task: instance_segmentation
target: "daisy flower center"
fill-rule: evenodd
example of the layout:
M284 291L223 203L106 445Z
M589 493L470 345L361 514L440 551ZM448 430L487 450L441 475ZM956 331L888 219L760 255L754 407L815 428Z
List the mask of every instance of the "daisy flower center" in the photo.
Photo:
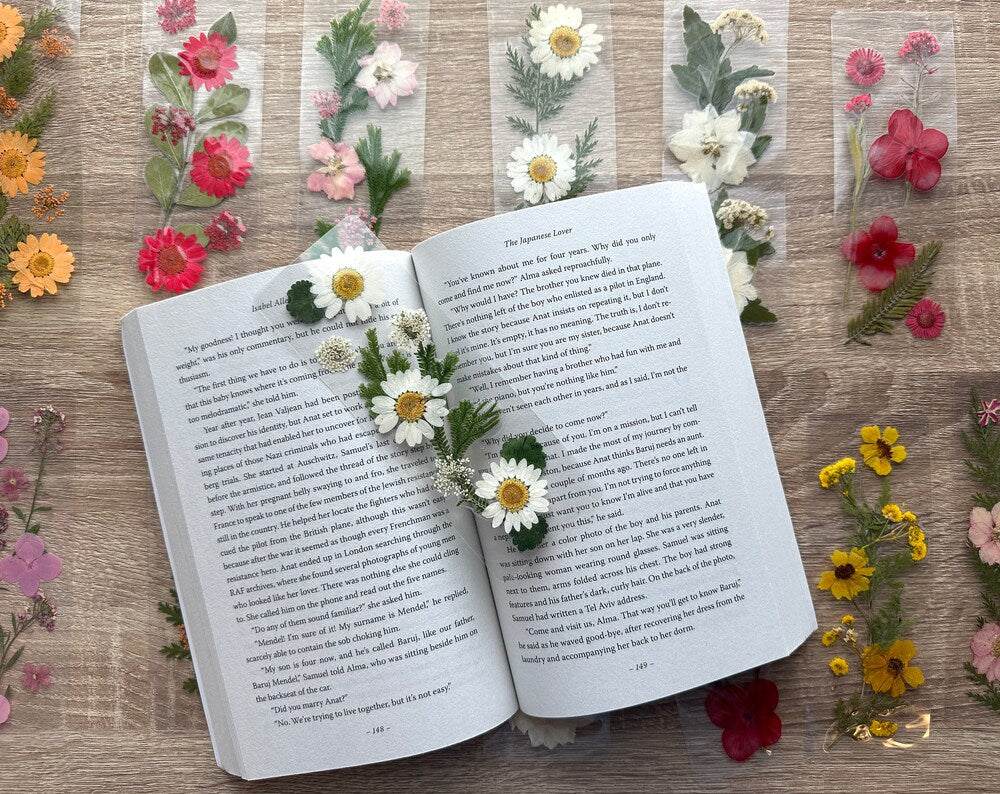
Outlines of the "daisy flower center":
M417 392L405 392L396 399L395 410L400 417L406 421L413 422L418 420L423 416L426 406L425 400L423 395Z
M391 67L383 63L379 63L374 72L374 77L379 82L391 81L394 77L394 73Z
M218 154L210 158L207 165L207 169L210 175L217 179L225 179L231 176L232 172L232 163L226 155Z
M540 155L533 158L529 165L529 175L534 182L542 183L546 183L552 180L556 176L557 168L555 161L550 157L546 155Z
M359 272L353 269L342 269L335 274L332 284L332 288L338 297L344 300L352 300L360 296L364 288L364 278Z
M161 250L157 255L157 266L160 270L169 275L176 275L182 273L185 269L187 265L186 257L181 249L176 245L171 245Z
M721 143L716 135L712 134L706 134L701 140L702 153L707 156L717 157L721 155L722 149Z
M9 149L0 153L0 171L6 178L17 178L23 176L27 168L27 158L20 152L13 149Z
M44 277L49 275L53 271L55 262L53 257L49 254L45 252L37 252L29 260L28 266L32 274L37 277Z
M342 172L345 168L345 164L343 160L340 156L335 154L328 159L325 165L318 170L322 173L335 176Z
M855 574L856 570L852 564L849 563L835 567L835 575L837 579L848 580Z
M211 77L215 75L221 63L221 53L214 48L204 48L193 59L193 65L195 69L201 77Z
M879 439L876 443L878 457L883 458L889 458L891 454L891 446L883 439Z
M9 31L7 25L1 22L0 23L0 39L6 39Z
M550 35L549 40L549 44L554 54L561 58L568 58L574 56L579 50L583 40L576 29L566 26L559 26Z
M497 500L504 509L508 511L515 512L520 510L528 503L529 497L529 489L524 483L516 479L508 479L501 483L497 491Z
M899 676L905 668L905 663L901 660L895 657L889 657L886 663L887 668L893 676Z
M933 312L924 310L917 315L917 322L920 327L925 329L933 327L935 324L936 318Z

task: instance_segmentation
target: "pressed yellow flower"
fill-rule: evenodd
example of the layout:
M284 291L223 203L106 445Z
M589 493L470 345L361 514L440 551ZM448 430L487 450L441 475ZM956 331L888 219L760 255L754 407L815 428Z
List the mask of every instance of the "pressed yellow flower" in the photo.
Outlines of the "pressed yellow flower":
M821 639L822 644L827 647L829 647L836 643L840 636L842 629L838 628L832 629L824 633Z
M894 523L900 523L903 519L903 513L898 505L890 503L886 505L882 508L882 513L885 518Z
M37 185L43 180L45 172L45 153L36 151L38 141L18 132L4 131L0 133L0 189L13 199L19 192L28 194L28 184Z
M12 279L21 292L30 292L32 299L47 293L55 295L58 289L57 284L65 284L69 282L74 266L75 257L56 235L46 233L38 237L30 233L25 240L18 243L17 249L11 253L8 269L15 272Z
M893 463L901 463L906 457L905 446L896 444L899 438L899 432L893 427L887 426L883 432L878 426L866 426L861 428L860 435L863 442L860 447L860 453L865 463L880 476L888 475L891 471Z
M838 550L833 553L831 560L835 569L823 573L818 585L819 589L829 590L836 599L853 598L858 594L869 589L869 578L875 569L869 566L867 557L862 550L855 548L848 552Z
M873 736L880 738L888 738L894 735L898 729L898 724L894 722L890 721L873 720L870 725L870 731Z
M841 619L841 624L845 626L850 627L854 625L855 619L853 615L849 614L845 614Z
M911 546L919 542L925 541L925 535L919 526L912 524L908 530L908 541Z
M843 458L835 463L825 467L820 471L819 476L820 483L823 488L829 488L840 480L845 474L854 473L856 469L856 461L852 458Z
M7 4L0 4L0 61L4 61L12 55L24 37L25 33L22 16L17 9Z
M927 547L925 542L919 541L911 545L911 557L913 561L921 561L927 556Z
M902 515L902 522L908 522L913 523L917 522L917 516L913 513L909 511L905 511Z
M892 697L900 697L907 687L916 688L924 683L924 675L920 669L909 664L916 654L916 649L912 640L897 640L886 651L876 644L863 656L864 681L869 684L875 692L889 692Z
M837 676L842 676L848 673L850 668L848 662L844 659L840 657L836 657L830 661L829 666L833 674Z
M13 299L13 294L4 283L0 280L0 309L4 309Z

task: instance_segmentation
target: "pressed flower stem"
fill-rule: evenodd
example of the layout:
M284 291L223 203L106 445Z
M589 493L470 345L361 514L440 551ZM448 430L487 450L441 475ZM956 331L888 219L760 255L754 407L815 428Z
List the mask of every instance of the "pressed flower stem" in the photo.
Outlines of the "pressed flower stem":
M175 171L175 184L174 191L168 206L163 212L161 219L161 227L168 226L176 207L183 188L183 184L186 174L190 159L193 153L192 144L195 138L197 129L189 133L185 141L184 154L182 162Z
M37 605L32 607L32 610L27 620L22 624L15 619L14 626L3 647L0 651L0 671L4 670L6 662L10 655L10 651L21 634L29 628L37 621Z
M41 455L30 507L25 520L24 531L28 532L31 526L31 522L36 509L38 497L40 492L48 454L47 450L43 448Z

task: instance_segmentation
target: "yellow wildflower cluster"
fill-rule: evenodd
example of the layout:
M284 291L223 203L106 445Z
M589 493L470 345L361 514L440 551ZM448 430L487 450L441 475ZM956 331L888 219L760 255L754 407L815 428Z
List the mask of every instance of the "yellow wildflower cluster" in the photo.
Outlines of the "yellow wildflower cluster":
M921 528L915 524L911 524L908 530L908 543L911 549L911 557L913 561L921 561L926 557L927 549L925 535Z
M0 280L0 309L4 309L13 299L13 292Z
M841 478L847 474L853 474L856 470L856 461L852 458L843 458L835 463L825 467L820 471L819 476L820 483L823 488L829 488L837 483Z
M853 615L849 614L845 614L841 619L841 625L849 627L853 627L855 623L855 619Z
M840 657L836 657L830 661L829 666L832 673L836 676L842 676L847 674L850 668L848 662L844 659Z
M880 738L888 738L893 736L898 730L898 724L894 722L886 720L886 721L876 719L872 721L869 727L871 735Z

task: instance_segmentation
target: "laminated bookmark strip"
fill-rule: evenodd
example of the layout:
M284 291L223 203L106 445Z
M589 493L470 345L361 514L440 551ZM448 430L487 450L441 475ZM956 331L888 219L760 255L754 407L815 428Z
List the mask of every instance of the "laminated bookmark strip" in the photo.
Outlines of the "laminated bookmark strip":
M500 212L616 188L615 97L612 61L610 4L605 0L587 0L577 5L520 5L491 0L487 3L490 57L491 107L495 209Z
M303 10L303 32L301 62L300 140L301 222L307 235L322 237L345 217L352 226L358 217L367 224L370 234L381 233L397 240L404 233L402 220L419 217L418 206L424 166L427 60L427 45L430 17L430 3L399 0L361 0L357 2L306 0ZM363 245L361 240L347 240L346 245Z
M255 188L262 139L263 67L267 0L143 0L142 42L147 66L143 79L143 186L137 200L136 224L137 264L151 289L179 292L193 288L214 265L225 265L227 253L242 247L246 235L252 236L261 219L259 191ZM213 272L211 278L215 280L238 274Z
M785 262L786 111L788 95L787 54L788 0L761 0L747 10L732 9L727 2L713 1L685 6L664 2L663 173L665 179L686 179L705 184L714 204L720 237L724 246L736 300L744 323L765 324L777 320L770 310L767 277L757 279L757 271Z
M948 15L914 12L842 13L835 14L831 19L836 240L832 241L831 256L840 260L838 298L842 298L847 323L838 323L838 338L849 343L872 344L875 336L897 330L895 343L909 350L919 343L921 353L946 353L952 328L951 308L938 303L947 292L944 261L957 261L953 236L957 171L955 148L957 144L956 78L953 19Z

